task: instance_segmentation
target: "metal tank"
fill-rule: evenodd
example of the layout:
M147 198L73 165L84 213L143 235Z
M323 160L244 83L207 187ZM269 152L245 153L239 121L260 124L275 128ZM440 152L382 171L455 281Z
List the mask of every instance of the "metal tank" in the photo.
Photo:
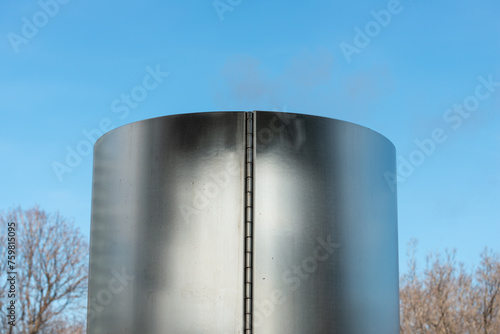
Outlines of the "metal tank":
M387 138L367 128L339 120L300 114L256 111L252 112L218 112L175 115L135 122L108 132L95 143L94 154L88 317L88 334L157 334L161 333L250 334L399 333L397 218L396 191L387 176L396 174L394 146Z

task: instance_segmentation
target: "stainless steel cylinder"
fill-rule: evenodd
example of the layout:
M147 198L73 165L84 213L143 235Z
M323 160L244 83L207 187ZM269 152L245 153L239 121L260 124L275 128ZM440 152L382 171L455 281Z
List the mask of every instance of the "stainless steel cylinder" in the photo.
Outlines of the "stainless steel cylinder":
M253 333L258 334L399 333L397 218L396 192L385 176L395 174L395 150L389 140L374 131L351 123L321 117L287 113L255 111L251 112L221 112L174 115L136 122L108 132L95 143L94 156L88 319L88 334L175 333Z

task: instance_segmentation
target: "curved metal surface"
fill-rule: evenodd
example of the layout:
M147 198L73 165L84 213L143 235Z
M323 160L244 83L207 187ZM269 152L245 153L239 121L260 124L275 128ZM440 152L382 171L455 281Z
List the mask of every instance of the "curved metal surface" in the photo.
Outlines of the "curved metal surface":
M244 146L242 142L244 121L243 113L203 113L171 116L136 122L111 131L98 140L95 146L92 210L88 332L93 334L182 333L241 333L243 308L243 207L243 182Z
M332 119L296 114L256 112L256 138L254 199L254 333L320 334L329 333L383 334L399 333L399 310L396 194L385 183L383 174L388 171L395 172L395 149L386 138L371 130L354 124Z
M204 113L169 116L132 123L105 134L95 145L89 290L88 334L169 333L254 333L259 334L294 333L399 333L396 193L392 191L382 178L385 172L395 172L395 154L393 145L384 137L369 129L347 122L307 115L257 111L252 113L236 112Z

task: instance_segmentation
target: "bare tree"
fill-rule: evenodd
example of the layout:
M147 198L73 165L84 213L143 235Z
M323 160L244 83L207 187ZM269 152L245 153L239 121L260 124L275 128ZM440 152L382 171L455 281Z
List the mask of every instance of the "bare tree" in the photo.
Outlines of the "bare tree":
M481 263L476 271L467 271L461 263L457 263L455 259L455 251L447 251L444 258L439 254L432 254L427 257L427 265L422 271L418 270L415 257L416 247L416 241L411 241L408 257L409 271L401 277L400 291L401 333L412 333L425 334L429 333L460 334L483 334L500 333L500 263L498 255L486 250L481 255Z
M84 315L85 301L87 290L88 266L88 243L79 230L57 213L49 214L36 206L27 210L23 210L19 207L0 214L1 233L0 240L1 244L0 275L0 300L1 312L5 315L5 303L9 301L6 294L6 268L2 267L7 260L6 247L7 223L15 222L16 234L16 248L15 260L17 273L16 278L16 294L15 299L17 320L14 333L30 334L55 333L83 333L82 323ZM13 328L2 321L2 333L12 332Z
M476 303L476 309L475 316L478 320L479 327L480 333L489 334L500 333L500 262L498 254L495 254L487 249L481 254L481 263L476 272L476 275L478 284L474 296Z

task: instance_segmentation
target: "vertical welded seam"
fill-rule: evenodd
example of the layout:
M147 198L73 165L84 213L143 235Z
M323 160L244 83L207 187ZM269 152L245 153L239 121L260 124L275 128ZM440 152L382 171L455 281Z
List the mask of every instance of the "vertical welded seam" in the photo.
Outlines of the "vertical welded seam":
M253 118L253 112L245 112L245 200L245 216L244 243L245 247L244 260L244 334L252 334L252 314L253 280L253 164L254 158L253 129L254 125Z

